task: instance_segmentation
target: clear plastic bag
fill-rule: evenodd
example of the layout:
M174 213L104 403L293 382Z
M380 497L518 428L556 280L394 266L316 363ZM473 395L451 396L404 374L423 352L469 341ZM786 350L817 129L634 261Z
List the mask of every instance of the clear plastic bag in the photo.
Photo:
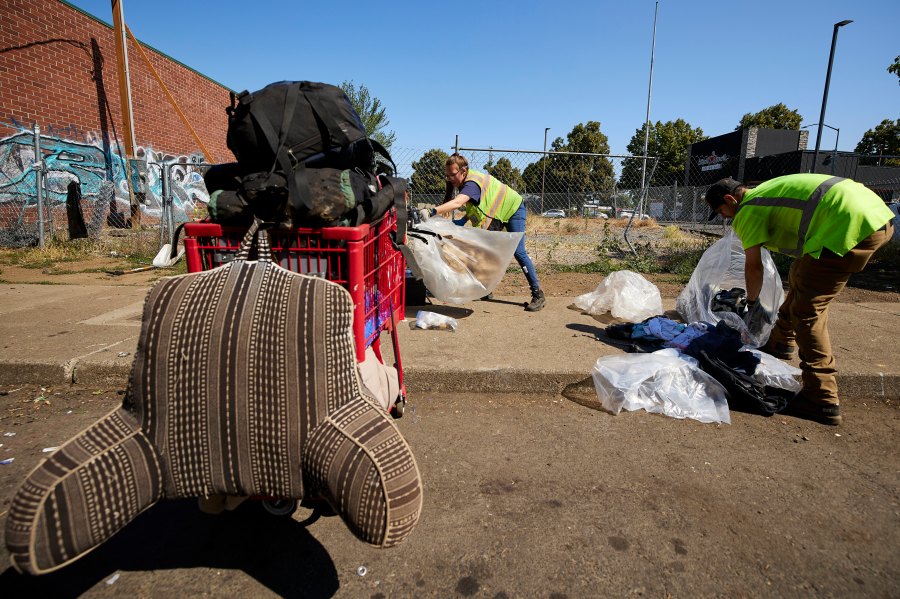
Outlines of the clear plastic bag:
M433 312L427 311L418 311L415 323L415 328L422 329L434 329L455 331L458 326L458 321L451 317Z
M749 350L761 360L754 373L754 377L758 382L771 387L775 387L795 392L799 392L802 387L802 383L794 377L801 376L801 370L777 358L759 350Z
M616 415L623 409L630 411L641 409L680 419L689 418L704 422L731 423L725 388L717 381L699 368L696 360L673 349L665 349L647 354L628 354L605 356L598 359L593 369L592 375L596 391L603 408Z
M481 298L493 291L502 278L524 233L489 231L477 228L459 226L444 218L433 218L418 225L409 233L407 244L421 272L425 286L435 298L449 303L460 304Z
M578 296L574 302L575 306L591 315L600 315L610 311L612 316L629 322L639 322L663 313L662 303L660 291L655 285L639 274L631 271L624 270L614 272L605 277L593 292Z
M741 331L743 342L755 347L763 345L769 337L784 297L781 278L767 249L762 248L763 282L759 297L760 307L768 316L768 323L764 323L758 330L751 332L739 315L733 312L713 311L711 305L716 294L722 290L745 287L744 269L745 257L741 242L733 230L729 232L705 251L693 272L688 283L676 299L676 309L686 322L704 321L714 324L722 320Z

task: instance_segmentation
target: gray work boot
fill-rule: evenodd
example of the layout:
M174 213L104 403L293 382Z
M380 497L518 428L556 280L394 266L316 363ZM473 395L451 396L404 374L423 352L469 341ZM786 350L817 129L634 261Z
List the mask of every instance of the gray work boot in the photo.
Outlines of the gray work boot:
M539 289L532 291L532 295L531 302L525 306L525 311L535 312L540 310L544 307L545 303L545 298L544 294L542 290Z

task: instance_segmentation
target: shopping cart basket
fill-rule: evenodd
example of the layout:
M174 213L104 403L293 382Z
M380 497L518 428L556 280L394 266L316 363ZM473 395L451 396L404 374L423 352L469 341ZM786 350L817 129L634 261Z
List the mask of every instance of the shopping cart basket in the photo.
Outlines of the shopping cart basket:
M391 334L394 363L398 373L400 395L391 407L391 413L396 417L402 416L406 398L401 357L396 326L403 318L405 307L405 260L394 244L391 233L396 230L397 218L393 208L376 222L353 227L274 229L269 230L273 260L287 270L324 278L341 285L349 291L354 303L353 326L357 360L363 362L367 348L371 346L378 359L383 363L380 341L381 333L387 331ZM233 260L246 230L202 222L189 222L184 227L184 245L188 272L198 272L214 268Z

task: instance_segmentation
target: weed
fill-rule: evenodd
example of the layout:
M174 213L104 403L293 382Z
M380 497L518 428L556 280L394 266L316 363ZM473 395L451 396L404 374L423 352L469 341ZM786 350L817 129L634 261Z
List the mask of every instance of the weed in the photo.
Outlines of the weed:
M681 230L677 225L669 225L664 227L663 234L663 238L672 242L679 242L684 239L684 235Z

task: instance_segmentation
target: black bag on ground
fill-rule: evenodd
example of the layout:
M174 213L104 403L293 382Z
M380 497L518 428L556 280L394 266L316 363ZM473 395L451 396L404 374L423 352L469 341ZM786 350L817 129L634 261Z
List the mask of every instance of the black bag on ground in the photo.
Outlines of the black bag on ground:
M741 372L732 367L720 358L701 349L698 356L700 368L712 376L726 388L728 402L730 407L737 410L770 416L783 410L791 399L795 396L794 392L784 389L765 385L755 380L752 376Z

